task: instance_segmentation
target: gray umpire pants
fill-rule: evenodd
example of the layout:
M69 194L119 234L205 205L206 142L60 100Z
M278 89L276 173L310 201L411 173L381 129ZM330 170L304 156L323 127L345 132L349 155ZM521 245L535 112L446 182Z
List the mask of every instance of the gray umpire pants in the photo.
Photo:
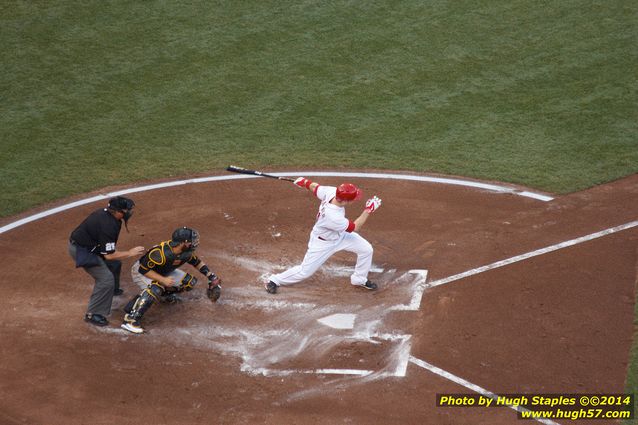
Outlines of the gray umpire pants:
M99 314L105 317L109 315L111 311L113 296L114 296L115 280L113 273L108 267L104 260L100 256L100 265L88 268L82 267L86 272L94 278L95 284L88 303L87 313L94 314ZM77 253L75 244L69 243L68 248L69 254L75 262Z

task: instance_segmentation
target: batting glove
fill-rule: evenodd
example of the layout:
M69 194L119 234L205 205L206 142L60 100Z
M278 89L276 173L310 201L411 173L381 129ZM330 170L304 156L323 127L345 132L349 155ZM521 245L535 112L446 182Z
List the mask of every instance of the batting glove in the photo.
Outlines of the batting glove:
M372 213L374 212L381 206L382 200L375 195L374 197L367 200L365 205L365 209L368 213Z
M294 182L295 185L308 189L313 182L310 180L303 177L298 177Z

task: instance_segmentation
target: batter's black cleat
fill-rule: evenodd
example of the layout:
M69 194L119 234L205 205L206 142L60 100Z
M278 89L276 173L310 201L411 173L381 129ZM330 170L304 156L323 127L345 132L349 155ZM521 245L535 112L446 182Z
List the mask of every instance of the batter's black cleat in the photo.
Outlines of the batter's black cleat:
M265 283L265 288L269 294L276 294L277 292L277 286L274 282L270 281L266 284Z
M103 316L99 314L95 314L87 313L84 319L86 322L96 326L101 326L99 327L107 326L109 323L107 319Z
M369 280L368 280L364 283L366 284L358 285L359 286L365 289L371 290L375 290L377 289L377 285Z
M114 291L114 296L118 296L123 294L125 292L120 288L116 288Z

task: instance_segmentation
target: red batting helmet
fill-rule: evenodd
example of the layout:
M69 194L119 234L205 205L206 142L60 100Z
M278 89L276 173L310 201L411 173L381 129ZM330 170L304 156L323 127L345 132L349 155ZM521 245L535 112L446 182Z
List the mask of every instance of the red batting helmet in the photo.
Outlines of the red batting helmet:
M337 187L336 193L336 197L338 201L351 201L358 200L362 195L362 191L358 187L351 183L343 183Z

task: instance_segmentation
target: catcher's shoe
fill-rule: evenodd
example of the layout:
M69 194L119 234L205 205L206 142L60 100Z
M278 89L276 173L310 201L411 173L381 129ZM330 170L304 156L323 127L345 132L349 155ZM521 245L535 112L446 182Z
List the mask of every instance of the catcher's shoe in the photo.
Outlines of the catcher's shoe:
M369 280L368 280L363 284L359 285L355 285L369 290L375 290L377 289L377 285Z
M277 286L274 282L270 281L266 284L265 283L265 288L269 294L276 294L277 292Z
M140 334L144 332L144 328L143 328L138 320L135 320L131 318L127 315L125 315L125 316L123 324L122 323L121 328L135 334Z

